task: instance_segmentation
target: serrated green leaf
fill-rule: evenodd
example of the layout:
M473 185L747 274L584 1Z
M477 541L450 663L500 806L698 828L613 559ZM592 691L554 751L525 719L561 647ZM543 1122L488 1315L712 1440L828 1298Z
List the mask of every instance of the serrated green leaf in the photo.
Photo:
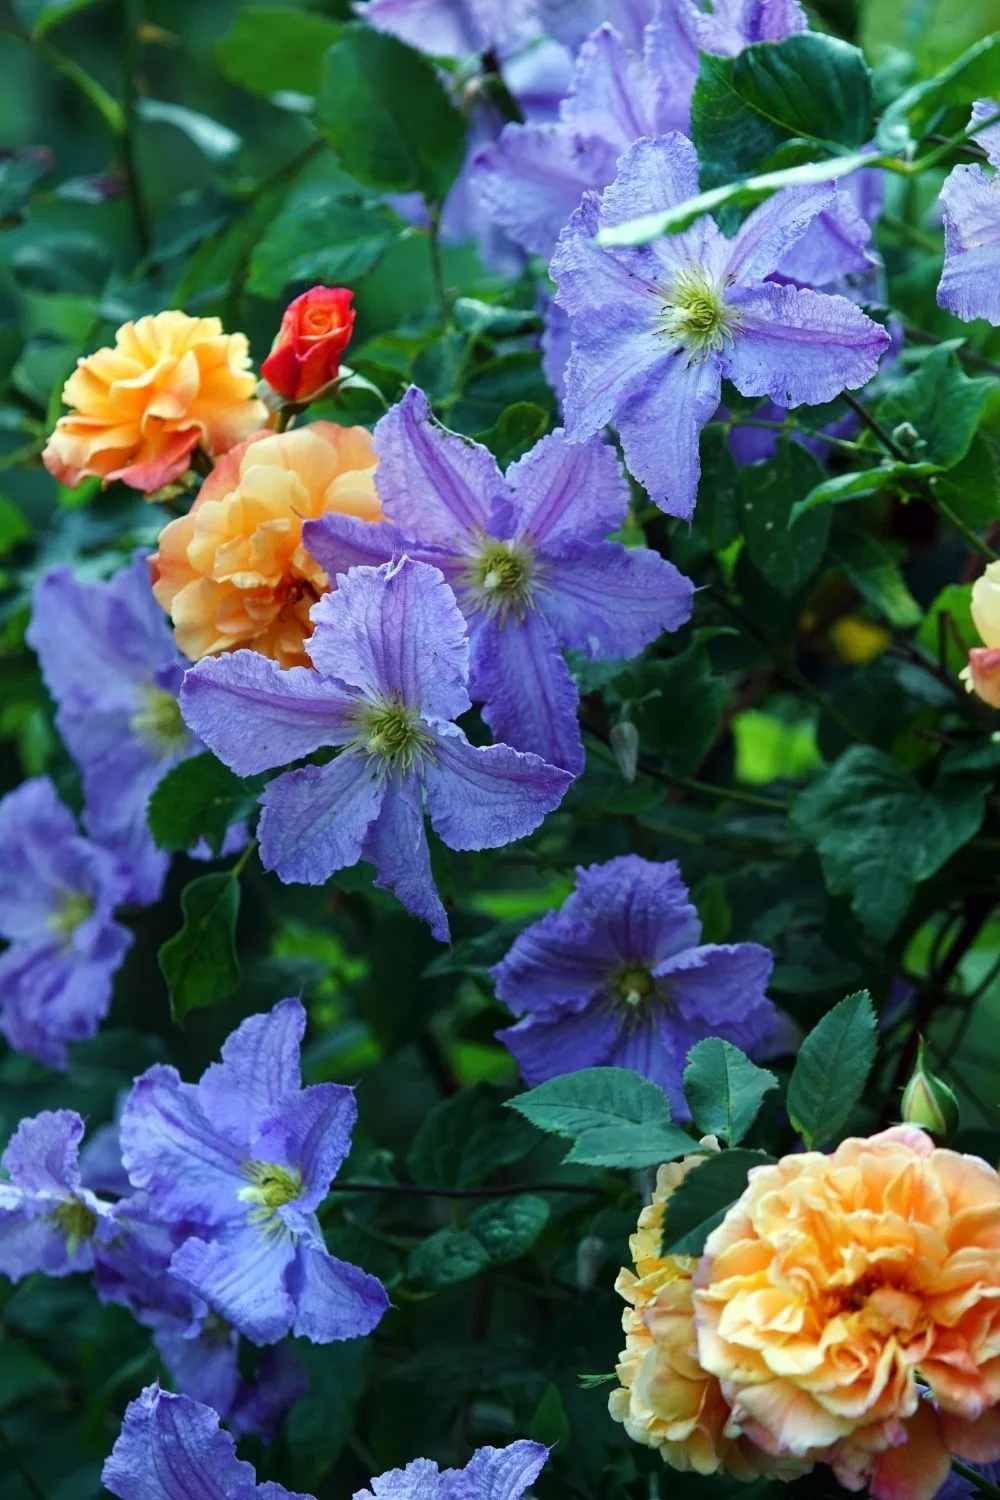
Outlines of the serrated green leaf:
M879 612L890 625L900 629L909 629L921 623L923 611L908 589L899 565L892 553L878 538L864 532L844 532L836 537L832 554L860 595Z
M632 1070L614 1067L596 1067L554 1077L531 1090L507 1101L507 1107L521 1114L540 1130L574 1139L589 1130L629 1123L640 1125L670 1125L671 1111L666 1095L657 1085Z
M155 789L148 804L147 817L154 840L159 848L173 852L190 850L204 837L214 854L220 854L229 825L252 815L264 780L257 778L243 780L230 771L208 751L182 762L167 773Z
M701 1255L707 1237L746 1188L748 1173L752 1168L771 1163L774 1159L764 1153L738 1148L720 1153L707 1153L703 1161L689 1172L667 1201L662 1230L662 1253Z
M222 72L231 82L266 98L283 91L315 96L319 86L323 55L341 35L341 24L316 13L283 7L245 5L240 8L229 31L214 43L213 52Z
M160 947L158 956L160 968L169 990L173 1019L179 1023L191 1010L212 1005L230 994L239 982L241 970L235 947L235 931L240 901L239 880L230 872L199 877L189 883L180 894L184 922L181 930Z
M893 386L878 405L877 414L881 425L891 432L897 425L905 422L912 426L923 445L918 456L946 469L958 463L968 452L990 396L1000 385L993 376L967 377L962 369L955 352L958 344L942 344L929 351L916 369Z
M793 1125L810 1149L824 1145L835 1137L862 1095L876 1055L876 1018L869 993L863 990L845 998L826 1015L802 1043L788 1087L787 1108Z
M676 657L646 661L629 673L626 694L636 698L631 717L640 735L640 751L654 749L675 775L692 775L715 739L726 703L727 689L725 682L714 674L710 658L703 642L696 640Z
M632 1170L655 1165L681 1157L697 1149L697 1142L688 1134L675 1125L619 1123L584 1130L564 1159L565 1163Z
M323 186L309 180L294 190L255 246L251 258L248 290L259 297L276 298L289 283L338 284L355 282L370 271L398 238L399 226L384 205L344 191L341 186Z
M430 1110L421 1123L407 1157L407 1165L415 1181L425 1185L450 1187L475 1185L496 1168L522 1159L537 1145L537 1136L522 1121L500 1112L498 1094L483 1083L438 1103Z
M473 1278L490 1266L490 1256L484 1245L472 1234L462 1230L442 1229L417 1246L409 1256L408 1273L410 1278L428 1287L440 1288Z
M772 1073L756 1065L738 1048L718 1037L710 1037L698 1043L688 1054L688 1062L684 1075L684 1091L696 1126L701 1133L720 1136L730 1145L737 1145L751 1127L768 1092L777 1087L777 1080Z
M536 1241L548 1222L550 1212L548 1203L541 1198L528 1193L486 1204L468 1216L465 1227L484 1247L492 1264L502 1264L514 1261L527 1252Z

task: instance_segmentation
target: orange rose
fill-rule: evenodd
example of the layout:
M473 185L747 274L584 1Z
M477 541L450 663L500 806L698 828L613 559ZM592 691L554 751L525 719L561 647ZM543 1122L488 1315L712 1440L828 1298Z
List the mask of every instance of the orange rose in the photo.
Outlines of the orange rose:
M284 313L278 334L271 351L261 368L262 375L275 392L289 401L298 402L308 401L338 376L340 359L351 338L356 314L351 305L353 293L348 289L317 286L292 301Z
M699 1361L718 1380L735 1420L753 1441L777 1455L822 1455L855 1490L868 1483L877 1500L930 1500L947 1475L950 1452L974 1462L1000 1458L1000 1427L994 1405L1000 1400L1000 1176L982 1160L935 1147L930 1137L913 1126L897 1126L867 1140L847 1140L831 1155L805 1152L753 1170L744 1195L710 1237L694 1280Z
M267 411L254 397L256 381L249 367L248 343L243 333L226 335L218 318L192 318L179 311L168 311L124 324L117 332L114 348L104 348L79 361L62 392L64 403L75 409L59 419L42 456L46 467L59 482L74 487L86 476L99 476L105 485L116 479L150 494L183 474L198 444L211 456L220 455L263 425Z
M280 434L258 433L225 456L205 482L189 513L168 524L160 535L158 553L150 559L155 596L173 620L178 647L191 659L248 646L286 666L310 664L302 643L313 631L308 611L330 584L326 574L305 549L301 538L303 521L333 511L375 521L382 514L372 478L376 460L368 431L320 422Z
M622 1269L615 1288L630 1305L622 1316L627 1342L616 1370L622 1386L609 1396L610 1416L623 1423L632 1440L659 1450L664 1461L677 1471L713 1474L722 1471L747 1482L764 1473L787 1480L809 1471L809 1461L778 1459L754 1446L734 1423L718 1381L703 1370L698 1361L692 1278L698 1261L687 1255L661 1255L662 1227L665 1206L673 1191L703 1156L697 1154L660 1167L652 1203L641 1211L637 1232L629 1239L636 1273ZM708 1150L719 1149L714 1137L706 1137L701 1144Z

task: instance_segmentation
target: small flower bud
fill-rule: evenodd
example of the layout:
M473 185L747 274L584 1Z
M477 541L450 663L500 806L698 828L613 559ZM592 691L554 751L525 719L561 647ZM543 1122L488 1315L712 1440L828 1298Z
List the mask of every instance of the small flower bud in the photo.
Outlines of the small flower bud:
M942 1080L932 1073L926 1061L924 1044L921 1040L916 1066L902 1096L901 1115L903 1122L921 1127L945 1142L953 1138L959 1128L960 1114L958 1102L952 1089Z
M631 784L636 780L639 750L639 734L634 724L629 720L621 720L612 727L609 736L610 743L623 779L627 784Z
M959 674L970 692L974 692L983 702L994 708L1000 708L1000 650L986 647L970 648L967 667Z
M340 359L350 341L354 324L353 294L349 289L317 286L299 296L287 307L271 352L261 366L261 376L284 401L300 403L309 401L336 379L340 369Z
M916 428L908 420L896 425L891 434L891 438L896 447L902 450L905 455L911 459L926 448L926 441L921 438Z

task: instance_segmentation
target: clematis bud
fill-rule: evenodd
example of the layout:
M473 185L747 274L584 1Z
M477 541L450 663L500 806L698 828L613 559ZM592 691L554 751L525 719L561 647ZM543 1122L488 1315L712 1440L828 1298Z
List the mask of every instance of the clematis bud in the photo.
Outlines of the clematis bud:
M307 402L338 377L341 357L351 338L356 313L351 306L354 294L348 289L316 286L293 300L285 310L278 335L267 358L262 364L261 373L271 388L288 402Z
M901 1117L904 1123L918 1126L932 1133L939 1141L946 1142L955 1136L959 1126L960 1114L958 1102L952 1089L931 1071L926 1061L924 1044L921 1040L916 1066L903 1094L901 1108Z
M635 782L638 764L639 743L639 734L634 724L629 720L622 719L612 727L609 734L610 745L615 755L620 772L624 781L628 784Z

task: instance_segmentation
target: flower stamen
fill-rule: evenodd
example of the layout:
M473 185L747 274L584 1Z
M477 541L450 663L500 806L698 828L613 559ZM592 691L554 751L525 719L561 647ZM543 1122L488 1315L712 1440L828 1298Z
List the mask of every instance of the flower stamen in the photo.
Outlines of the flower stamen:
M693 267L679 272L665 292L665 299L661 314L661 331L681 344L688 352L691 361L705 358L709 352L721 350L727 340L731 340L736 319L735 309L727 306L721 291L700 267Z

